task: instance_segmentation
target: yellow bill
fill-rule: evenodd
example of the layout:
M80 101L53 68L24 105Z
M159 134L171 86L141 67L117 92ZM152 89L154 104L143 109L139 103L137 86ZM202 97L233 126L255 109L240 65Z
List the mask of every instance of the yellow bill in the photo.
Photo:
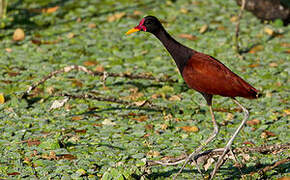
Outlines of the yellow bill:
M135 32L140 31L140 29L134 28L130 29L130 30L126 32L126 35L128 35Z

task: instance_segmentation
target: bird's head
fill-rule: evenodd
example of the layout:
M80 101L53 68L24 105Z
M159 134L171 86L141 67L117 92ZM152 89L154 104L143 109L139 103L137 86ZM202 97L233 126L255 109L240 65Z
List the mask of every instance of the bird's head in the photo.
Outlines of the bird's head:
M126 33L127 35L138 31L143 31L153 33L153 34L158 31L162 28L162 26L160 22L156 17L152 16L147 16L143 18L137 26L131 29L127 32Z

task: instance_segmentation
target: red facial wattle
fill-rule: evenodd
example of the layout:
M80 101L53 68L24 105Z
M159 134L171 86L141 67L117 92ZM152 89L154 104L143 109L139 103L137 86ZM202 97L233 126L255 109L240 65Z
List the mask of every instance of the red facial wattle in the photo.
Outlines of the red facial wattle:
M126 32L127 35L138 31L146 31L147 30L145 26L144 27L144 23L145 19L143 18L137 26L133 28Z
M141 30L146 31L146 27L143 25L145 20L144 17L140 22L138 26L134 27L137 29Z

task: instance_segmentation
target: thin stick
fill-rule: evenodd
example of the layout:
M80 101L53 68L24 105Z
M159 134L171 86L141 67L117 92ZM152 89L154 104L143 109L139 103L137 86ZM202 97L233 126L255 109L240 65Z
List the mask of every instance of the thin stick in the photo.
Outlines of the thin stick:
M122 77L132 79L144 79L153 80L159 82L176 82L176 81L171 79L165 78L156 78L152 76L148 75L141 74L137 74L119 73L99 72L95 72L90 70L83 66L75 65L71 65L52 72L48 74L48 75L44 77L39 81L30 86L27 90L22 96L22 98L26 98L32 90L36 89L35 88L49 79L50 79L61 73L65 73L69 72L73 70L82 71L89 74L93 76L97 76L110 77L108 76L115 77Z
M235 45L237 53L240 55L239 39L240 25L240 20L241 20L244 9L245 8L246 0L242 0L242 3L241 8L239 13L237 22L236 26L235 37Z
M243 156L241 155L249 153L253 153L270 154L268 153L277 154L282 151L289 150L290 148L290 143L286 144L282 144L278 145L277 144L271 145L265 145L258 147L247 147L237 148L232 150L235 155L239 156ZM209 150L201 153L195 156L195 160L200 164L206 162L208 159L219 156L224 152L224 148L218 148L220 149ZM147 165L149 166L164 165L175 165L184 162L185 160L188 156L184 155L180 156L182 157L176 157L168 158L165 160L151 161L147 161Z
M141 104L138 102L134 102L126 101L119 99L118 99L114 97L105 97L95 96L95 95L90 93L88 94L75 94L65 93L61 93L59 94L55 94L55 96L62 96L77 99L91 99L99 101L109 102L121 104L136 107L147 107L152 109L153 110L160 111L168 109L166 108L168 107L163 107L152 104L147 100L141 102Z

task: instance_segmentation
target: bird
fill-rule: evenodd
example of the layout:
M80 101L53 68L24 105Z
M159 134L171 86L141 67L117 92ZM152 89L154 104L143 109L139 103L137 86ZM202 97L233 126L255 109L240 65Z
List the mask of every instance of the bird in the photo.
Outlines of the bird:
M197 91L204 97L209 108L213 125L214 126L213 131L207 139L187 157L182 167L176 175L174 179L181 173L188 161L192 158L196 165L194 158L205 146L215 139L219 132L219 127L214 115L212 104L213 95L216 95L231 98L235 104L243 110L244 116L242 122L227 143L212 172L209 179L213 179L220 166L222 165L224 156L230 151L232 153L231 147L234 140L245 124L249 116L249 111L243 106L239 102L235 97L241 97L249 99L257 99L259 96L259 91L233 72L221 62L214 57L192 49L180 43L171 36L165 29L159 20L154 16L149 15L141 19L138 25L126 32L127 35L139 31L152 33L157 39L159 39L165 48L169 53L175 62L180 73L188 87ZM198 171L202 174L198 165L197 167Z

